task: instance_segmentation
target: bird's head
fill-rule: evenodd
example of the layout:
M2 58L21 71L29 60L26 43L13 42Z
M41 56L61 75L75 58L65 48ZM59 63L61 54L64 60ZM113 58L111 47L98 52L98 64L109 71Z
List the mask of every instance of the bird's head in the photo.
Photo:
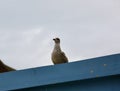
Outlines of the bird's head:
M61 39L57 38L52 39L54 40L54 42L58 44L59 42L60 44L60 40Z

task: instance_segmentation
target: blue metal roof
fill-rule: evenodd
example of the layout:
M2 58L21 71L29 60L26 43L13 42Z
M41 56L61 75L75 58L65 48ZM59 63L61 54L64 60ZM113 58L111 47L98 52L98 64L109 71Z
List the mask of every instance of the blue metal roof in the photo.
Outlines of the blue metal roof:
M120 54L114 54L116 55L112 55L101 57L89 59L84 60L80 61L73 62L62 64L48 66L35 68L23 70L11 72L8 72L0 74L0 91L4 91L11 90L27 88L42 86L50 85L53 84L57 84L74 81L77 81L89 79L98 78L110 76L116 75L120 75Z

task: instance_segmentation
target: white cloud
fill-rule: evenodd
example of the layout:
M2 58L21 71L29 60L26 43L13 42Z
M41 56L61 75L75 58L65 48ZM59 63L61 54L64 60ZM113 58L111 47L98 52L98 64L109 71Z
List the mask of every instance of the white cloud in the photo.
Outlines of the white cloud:
M119 0L90 0L92 1L87 0L83 1L84 0L46 0L34 0L9 0L3 1L4 0L0 1L0 13L1 11L0 18L0 44L1 42L0 51L0 58L4 60L5 63L9 65L18 69L22 69L34 67L38 66L51 65L52 63L50 58L54 43L53 44L52 38L56 37L60 37L61 39L61 45L63 50L64 50L70 61L75 61L83 59L87 59L93 57L101 56L110 54L119 53L120 53L120 47L119 49L120 43L120 30L120 25L119 27L120 19L120 7Z

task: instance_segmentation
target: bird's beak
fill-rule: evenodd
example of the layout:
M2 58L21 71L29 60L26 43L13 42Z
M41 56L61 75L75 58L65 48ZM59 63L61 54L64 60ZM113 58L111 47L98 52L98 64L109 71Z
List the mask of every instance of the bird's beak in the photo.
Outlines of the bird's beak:
M56 40L54 39L53 39L54 41Z

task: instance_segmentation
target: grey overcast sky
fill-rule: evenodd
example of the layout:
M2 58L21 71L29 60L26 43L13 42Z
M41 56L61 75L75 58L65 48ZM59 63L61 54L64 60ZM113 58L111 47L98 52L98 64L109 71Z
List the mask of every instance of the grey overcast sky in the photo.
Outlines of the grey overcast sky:
M2 60L8 65L19 70L22 69L37 67L49 65L52 65L51 58L51 53L53 49L54 44L52 39L55 37L60 37L61 39L61 45L62 49L66 54L71 62L90 58L113 54L120 53L120 0L0 0L0 59Z

